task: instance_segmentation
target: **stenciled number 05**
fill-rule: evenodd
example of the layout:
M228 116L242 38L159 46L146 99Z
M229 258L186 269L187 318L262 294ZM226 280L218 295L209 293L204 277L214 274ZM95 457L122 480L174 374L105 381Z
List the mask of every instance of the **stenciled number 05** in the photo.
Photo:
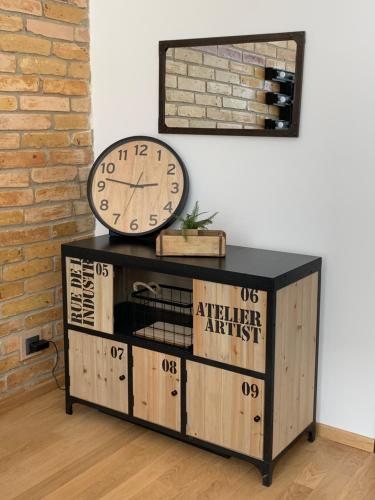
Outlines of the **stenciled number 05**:
M186 169L181 159L166 143L150 137L138 136L121 140L107 148L96 160L90 173L88 184L88 197L91 208L99 221L113 232L123 235L132 235L137 236L152 233L157 231L173 222L176 216L181 213L188 193L188 177Z

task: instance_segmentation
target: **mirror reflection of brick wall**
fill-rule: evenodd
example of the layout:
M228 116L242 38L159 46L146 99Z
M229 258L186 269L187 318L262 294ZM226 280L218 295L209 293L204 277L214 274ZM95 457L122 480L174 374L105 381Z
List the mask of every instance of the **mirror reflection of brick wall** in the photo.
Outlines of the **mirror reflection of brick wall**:
M245 43L230 45L214 45L202 47L176 48L168 49L166 61L166 89L165 122L168 127L262 129L266 118L278 119L280 110L275 106L265 104L265 92L279 92L279 84L265 80L265 68L270 67L295 72L296 48L295 40L260 43Z

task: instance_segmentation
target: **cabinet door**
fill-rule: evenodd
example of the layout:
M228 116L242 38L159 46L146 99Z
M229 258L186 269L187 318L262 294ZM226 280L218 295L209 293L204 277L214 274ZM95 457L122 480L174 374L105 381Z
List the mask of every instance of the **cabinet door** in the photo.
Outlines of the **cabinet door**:
M126 344L70 330L68 333L69 337L69 359L70 391L71 395L123 413L128 413L128 349Z
M180 406L181 402L180 395L180 359L176 357L153 351L137 347L133 347L133 384L134 404L133 413L135 417L175 430L180 432Z
M96 330L109 334L113 334L113 266L109 264L71 257L66 257L66 264L67 311L69 324Z
M258 379L199 363L187 361L187 434L205 441L248 455L261 459L263 455L263 432L264 382Z
M267 317L267 292L258 290L222 284L198 280L193 280L193 287L193 347L195 355L206 358L264 373L265 369L266 323Z

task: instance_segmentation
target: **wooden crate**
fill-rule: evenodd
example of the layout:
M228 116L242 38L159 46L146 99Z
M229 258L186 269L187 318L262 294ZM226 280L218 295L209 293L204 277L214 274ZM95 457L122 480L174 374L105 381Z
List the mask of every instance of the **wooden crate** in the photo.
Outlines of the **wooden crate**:
M264 373L265 369L265 361L267 326L267 293L263 291L198 280L193 280L193 344L194 354L201 357L214 360Z
M120 412L128 413L128 348L126 344L74 331L70 329L68 333L69 343L70 391L71 395Z
M224 231L198 230L188 230L186 239L180 230L162 230L158 236L156 242L156 254L159 256L201 256L224 257L226 252L226 235Z
M173 430L180 431L181 423L181 392L180 385L181 377L180 358L138 347L133 347L133 382L134 404L133 412L134 416L146 421L154 423Z
M104 333L113 334L113 265L72 257L66 257L67 315L69 324L100 331Z
M264 381L222 369L187 360L187 434L192 436L259 459L263 458L264 399Z

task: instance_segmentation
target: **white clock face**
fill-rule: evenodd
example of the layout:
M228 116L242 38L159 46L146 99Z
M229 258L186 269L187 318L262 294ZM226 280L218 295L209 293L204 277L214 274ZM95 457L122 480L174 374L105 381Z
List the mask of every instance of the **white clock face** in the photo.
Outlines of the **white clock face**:
M166 224L180 207L182 201L186 198L187 190L187 175L181 161L170 148L159 141L144 137L127 139L118 142L106 150L95 163L89 177L88 186L88 194L91 207L99 220L107 227L120 234L137 235L153 232Z

